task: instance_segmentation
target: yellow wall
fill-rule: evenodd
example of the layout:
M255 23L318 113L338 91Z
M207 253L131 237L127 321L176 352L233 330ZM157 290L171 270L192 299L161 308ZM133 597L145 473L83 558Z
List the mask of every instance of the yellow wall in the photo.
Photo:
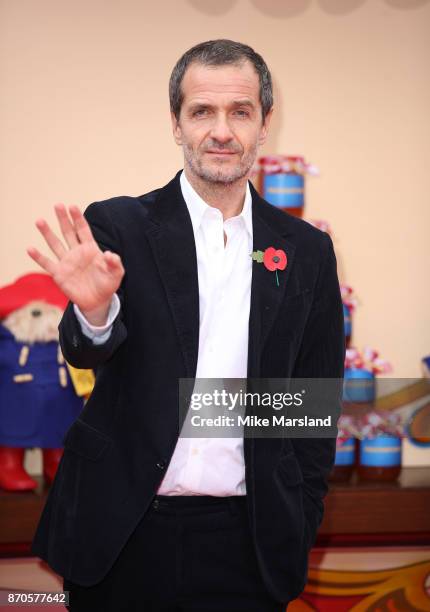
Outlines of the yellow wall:
M0 168L1 234L0 249L1 265L0 284L11 282L17 275L37 268L25 253L26 246L43 244L33 224L38 215L53 219L52 205L58 201L85 206L92 201L120 194L137 195L166 183L181 166L181 152L172 142L168 113L167 82L174 63L185 49L208 38L227 37L246 42L262 53L271 68L275 80L276 114L266 153L303 154L321 168L321 178L308 180L306 216L328 220L333 228L341 278L353 286L361 300L355 320L356 345L372 344L393 363L395 376L420 376L420 358L430 352L428 265L428 168L430 164L430 69L430 3L425 0L179 0L151 2L142 0L42 0L32 1L0 0L0 80L3 93L0 111L2 142Z

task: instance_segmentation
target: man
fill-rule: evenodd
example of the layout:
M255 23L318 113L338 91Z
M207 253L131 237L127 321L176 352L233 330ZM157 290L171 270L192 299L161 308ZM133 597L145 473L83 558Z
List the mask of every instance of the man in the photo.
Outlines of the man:
M186 52L177 63L170 78L170 103L174 138L184 151L184 169L167 186L140 197L121 197L89 205L83 217L77 207L55 207L64 242L59 239L43 219L36 224L56 258L52 261L33 248L27 252L51 275L70 299L59 328L61 345L66 359L76 367L97 369L95 389L80 416L66 434L64 454L33 542L33 550L64 578L64 589L70 591L71 610L236 612L279 611L300 594L306 582L307 558L323 514L323 501L335 450L335 439L179 438L178 383L180 378L340 378L343 374L343 315L332 242L328 236L304 222L279 211L260 198L247 179L259 147L265 140L273 110L271 76L263 59L248 46L226 40L204 42ZM285 255L288 264L274 274L249 254L272 246Z

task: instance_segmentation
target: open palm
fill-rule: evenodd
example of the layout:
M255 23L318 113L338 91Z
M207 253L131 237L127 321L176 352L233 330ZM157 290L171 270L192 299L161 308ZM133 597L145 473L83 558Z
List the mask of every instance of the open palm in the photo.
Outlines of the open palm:
M63 204L57 204L55 210L65 243L65 245L52 230L44 219L37 220L36 226L41 233L57 260L53 260L41 254L34 246L27 249L29 256L49 274L67 297L80 308L82 312L96 312L107 308L114 294L118 289L124 274L124 270L120 257L109 251L102 251L94 239L89 225L77 206L69 207L70 216Z

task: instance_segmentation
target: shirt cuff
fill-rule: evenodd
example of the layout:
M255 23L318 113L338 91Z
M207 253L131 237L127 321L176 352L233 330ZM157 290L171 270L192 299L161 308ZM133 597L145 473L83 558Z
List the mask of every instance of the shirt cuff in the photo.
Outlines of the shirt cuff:
M99 345L105 343L111 335L113 323L120 311L120 301L118 295L115 293L112 298L108 314L108 318L106 324L102 326L95 326L89 323L76 304L73 304L73 308L76 316L80 324L82 333L93 341L93 344Z

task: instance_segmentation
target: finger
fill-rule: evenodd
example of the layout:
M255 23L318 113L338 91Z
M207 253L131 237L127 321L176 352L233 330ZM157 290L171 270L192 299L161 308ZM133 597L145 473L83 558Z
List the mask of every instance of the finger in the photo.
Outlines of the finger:
M94 238L89 225L87 221L80 210L77 206L69 206L69 210L75 230L81 243L84 242L93 242Z
M51 275L53 275L55 271L56 266L54 262L47 257L40 253L37 249L33 247L29 247L27 250L28 255L41 267L47 272Z
M58 221L64 238L70 249L71 248L79 244L79 241L74 227L70 220L68 213L64 204L59 203L54 206L55 210Z
M123 270L123 268L120 256L116 254L109 251L105 251L103 254L106 264L107 262L108 268L112 271Z
M36 226L43 236L48 245L52 251L57 257L59 260L65 254L66 250L63 244L53 231L51 229L47 222L43 219L36 220Z

